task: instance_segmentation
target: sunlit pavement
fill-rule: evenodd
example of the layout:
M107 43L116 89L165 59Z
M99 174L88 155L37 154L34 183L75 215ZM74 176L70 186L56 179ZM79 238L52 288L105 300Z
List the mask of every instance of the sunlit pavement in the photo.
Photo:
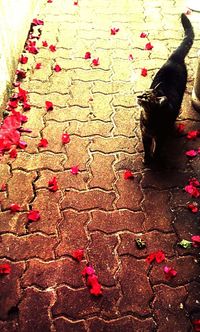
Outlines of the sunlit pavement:
M28 98L32 109L24 113L29 120L22 126L32 131L22 133L22 139L28 144L25 150L18 149L17 158L10 158L6 153L0 163L0 183L6 183L6 191L0 191L1 208L0 227L2 235L0 244L1 262L11 265L11 273L1 276L0 327L1 332L46 332L50 331L67 332L120 332L138 331L181 332L192 331L196 320L200 320L200 301L198 249L189 243L186 248L177 244L183 240L191 241L192 236L199 235L199 212L193 213L187 208L188 202L199 202L199 198L192 197L183 190L193 176L200 180L200 157L189 158L185 155L186 151L199 148L199 137L192 141L187 138L187 132L199 129L200 115L191 108L190 103L200 38L199 22L200 14L192 13L189 17L195 29L196 39L187 59L188 71L188 85L178 123L185 125L183 133L174 138L168 149L168 158L164 168L146 169L142 163L143 151L139 127L140 110L136 103L136 94L149 87L155 73L182 39L183 31L179 18L181 12L185 11L184 1L83 0L78 2L57 0L48 3L44 0L44 4L37 18L44 20L41 37L36 42L39 52L35 55L27 53L28 63L18 65L27 72L26 78L22 80L21 87L28 91ZM91 288L81 274L87 263L93 266L102 288L102 295L97 296L90 294ZM160 251L164 252L165 258L162 262L147 263L147 255ZM26 217L30 210L39 210L40 219L32 222ZM84 249L84 258L79 262L72 257L76 249ZM48 184L55 176L59 190L51 191ZM9 206L14 203L20 204L20 212L11 213ZM166 266L178 272L174 278L164 272ZM47 147L37 147L42 138L48 139ZM62 140L63 133L69 134L70 141L65 144ZM53 102L53 109L47 111L45 101ZM133 172L133 177L125 179L126 170ZM144 248L138 248L137 239L144 241ZM147 76L140 75L143 68L147 69ZM144 50L147 43L154 47L150 50ZM37 63L41 63L41 69L34 69ZM60 65L61 71L55 71L55 65ZM50 45L56 46L54 51L49 50ZM141 32L148 35L141 39Z

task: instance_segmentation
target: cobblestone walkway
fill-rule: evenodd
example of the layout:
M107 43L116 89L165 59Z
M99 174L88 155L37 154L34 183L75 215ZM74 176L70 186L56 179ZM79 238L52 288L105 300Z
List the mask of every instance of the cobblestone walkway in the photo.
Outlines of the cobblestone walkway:
M110 0L79 0L78 6L71 0L54 0L49 3L45 0L37 18L44 20L41 37L36 43L39 51L36 55L26 53L28 60L27 64L20 64L19 69L25 69L28 75L22 80L21 87L29 92L27 96L32 108L25 113L29 120L22 126L33 131L21 133L23 140L27 142L27 149L18 150L17 158L11 158L6 154L2 157L0 167L0 183L7 185L0 192L1 207L0 218L0 263L10 263L11 273L0 277L0 332L7 332L87 332L129 332L133 331L184 332L193 331L194 321L200 319L200 301L198 249L192 246L184 248L177 244L184 239L190 241L193 235L199 235L199 211L195 215L187 207L188 202L199 202L199 198L192 198L183 190L192 176L200 180L200 157L187 158L184 151L200 148L199 139L190 140L183 134L173 139L168 151L169 162L164 170L144 168L142 161L143 154L139 126L139 109L135 102L137 93L148 87L155 73L182 39L183 30L178 16L185 10L184 1ZM200 129L199 116L191 107L190 103L197 53L200 43L199 14L193 13L189 17L195 29L196 39L187 61L189 77L182 110L179 121L185 125L184 133ZM93 266L102 286L102 296L92 296L80 273L88 262ZM145 257L161 249L165 255L165 262L148 264ZM31 209L40 211L40 220L31 222L27 220L27 214ZM74 250L84 248L84 259L78 263L72 256ZM178 271L175 277L168 279L164 272L165 265ZM48 183L55 175L59 189L54 192L49 190ZM20 211L11 214L9 206L14 203L20 204ZM146 242L146 247L140 250L135 242L138 238ZM70 134L70 143L62 144L62 133ZM42 137L48 140L48 147L37 147ZM127 170L133 171L134 177L126 180L123 173ZM45 101L53 102L53 110L46 111ZM77 176L71 173L72 166L78 166L79 170ZM144 50L144 45L149 42L153 45L153 50ZM141 32L149 32L148 38L140 38ZM141 68L147 68L147 76L141 76ZM99 58L99 65L91 65L91 61ZM86 51L91 53L91 59L84 59ZM58 73L54 69L56 64L62 68ZM56 46L56 51L50 51L49 45ZM41 63L41 69L35 69L36 63ZM111 36L111 27L116 29ZM47 41L48 47L41 43Z

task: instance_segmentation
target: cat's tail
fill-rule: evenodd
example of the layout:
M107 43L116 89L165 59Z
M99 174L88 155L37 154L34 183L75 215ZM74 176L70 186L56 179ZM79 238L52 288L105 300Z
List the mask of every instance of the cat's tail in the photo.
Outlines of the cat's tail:
M185 14L182 13L181 17L181 21L185 32L185 35L183 40L179 46L171 55L169 59L170 59L173 61L179 62L179 63L184 61L184 59L188 53L193 43L194 37L194 33L193 28L190 21Z

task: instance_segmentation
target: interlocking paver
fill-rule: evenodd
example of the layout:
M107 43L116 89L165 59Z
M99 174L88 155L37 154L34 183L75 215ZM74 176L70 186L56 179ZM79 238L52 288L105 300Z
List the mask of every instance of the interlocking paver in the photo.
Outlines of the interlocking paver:
M183 239L190 241L193 235L199 235L199 212L193 214L186 205L192 201L199 203L199 197L191 197L183 190L192 176L200 179L199 156L191 159L184 154L187 150L199 148L199 138L190 141L186 137L187 131L200 130L199 115L191 106L191 94L193 89L199 37L199 12L189 15L195 30L195 41L186 59L188 71L188 82L178 122L185 125L184 132L168 138L165 149L166 165L149 168L143 164L143 148L139 122L141 109L137 104L137 94L149 87L155 74L182 39L183 33L179 18L186 5L183 0L154 1L140 0L131 1L109 0L50 1L44 0L35 17L44 20L39 40L34 38L39 54L31 54L26 50L27 64L19 64L19 69L24 69L28 76L20 82L22 88L28 91L27 98L31 106L30 111L23 112L21 103L17 109L29 119L22 127L21 139L28 144L24 150L17 148L17 158L11 158L7 152L0 157L0 273L4 262L11 265L11 272L0 276L1 295L0 312L0 331L5 332L122 332L142 331L147 332L164 332L168 331L183 332L193 331L192 322L200 319L199 294L199 247L182 248L179 242ZM102 296L92 295L82 272L87 264L92 264L102 288ZM164 252L165 260L159 264L155 260L150 264L146 261L147 255L160 250ZM166 278L164 266L173 267L178 273L173 279ZM30 210L39 210L40 220L30 221L27 216ZM76 249L83 249L84 253L81 263L74 259ZM58 184L57 191L51 191L48 184L55 177ZM62 133L70 134L70 143L62 144ZM11 203L20 204L20 211L10 212ZM42 138L49 140L47 147L37 147ZM53 102L53 110L46 111L45 101ZM132 171L134 177L126 179L123 173L127 170ZM140 250L137 243L140 238L147 246ZM145 46L150 41L153 47L151 51L145 50ZM146 66L147 76L143 77L140 70ZM61 72L54 71L55 64L61 65ZM77 166L78 174L72 174L72 166ZM49 48L50 44L56 47L53 53ZM35 69L36 63L41 63L41 69ZM144 39L140 37L142 32L148 33ZM91 57L85 59L86 52L90 52ZM118 29L113 36L110 29ZM91 63L99 58L99 63ZM46 40L49 46L42 44Z

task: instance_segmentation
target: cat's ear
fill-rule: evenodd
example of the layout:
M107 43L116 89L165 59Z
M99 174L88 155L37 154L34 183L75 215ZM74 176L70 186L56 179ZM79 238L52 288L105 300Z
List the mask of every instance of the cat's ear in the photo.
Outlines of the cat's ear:
M157 97L157 100L160 106L164 106L165 105L168 103L168 98L165 96L161 96L163 97Z

